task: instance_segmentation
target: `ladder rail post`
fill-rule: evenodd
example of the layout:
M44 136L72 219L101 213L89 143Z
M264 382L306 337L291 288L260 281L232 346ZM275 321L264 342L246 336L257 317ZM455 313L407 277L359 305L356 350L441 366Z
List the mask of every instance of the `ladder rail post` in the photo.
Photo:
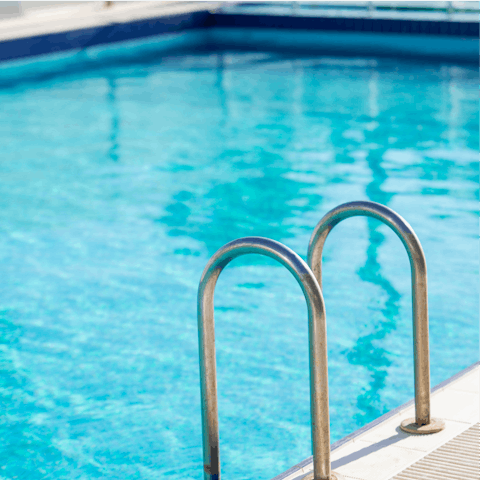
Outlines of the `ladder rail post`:
M423 430L413 432L408 429L409 433L433 433L442 429L443 421L436 419L432 420L430 414L430 377L429 354L428 312L427 273L425 256L419 240L411 226L399 215L389 208L378 203L367 201L357 201L343 204L333 209L322 218L315 228L310 241L308 251L308 262L321 288L322 284L321 268L323 247L328 235L335 225L347 218L354 216L367 216L378 219L390 227L397 235L405 246L410 260L412 285L413 328L414 370L415 396L415 422L418 428L424 426ZM426 425L431 425L430 430Z
M310 394L312 441L314 464L314 480L332 480L341 476L331 472L330 457L330 421L329 417L326 318L323 297L318 283L307 264L292 250L276 241L259 237L247 237L230 242L218 250L211 258L203 272L198 289L198 320L201 387L204 480L220 480L219 428L216 371L214 319L214 291L217 280L224 267L236 257L251 253L266 255L280 262L293 274L302 289L307 302L309 325Z

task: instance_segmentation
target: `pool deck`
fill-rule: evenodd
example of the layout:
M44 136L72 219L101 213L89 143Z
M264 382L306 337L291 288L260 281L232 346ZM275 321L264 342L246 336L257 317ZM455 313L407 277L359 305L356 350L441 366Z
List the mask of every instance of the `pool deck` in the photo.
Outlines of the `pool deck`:
M16 39L47 35L57 33L90 29L95 27L126 23L172 16L176 16L188 13L213 10L219 7L220 2L195 2L155 1L127 2L115 2L111 7L105 7L105 2L90 2L66 4L65 3L55 6L50 5L28 9L24 15L0 20L0 42Z
M332 470L341 474L348 480L395 480L412 479L423 480L438 479L447 480L451 479L464 480L480 478L480 439L478 435L480 396L480 361L434 388L431 397L431 405L432 417L444 420L446 425L443 431L429 435L409 435L399 429L401 421L414 416L414 407L413 400L381 417L358 431L333 444L331 454ZM311 457L276 477L272 480L299 480L314 470Z

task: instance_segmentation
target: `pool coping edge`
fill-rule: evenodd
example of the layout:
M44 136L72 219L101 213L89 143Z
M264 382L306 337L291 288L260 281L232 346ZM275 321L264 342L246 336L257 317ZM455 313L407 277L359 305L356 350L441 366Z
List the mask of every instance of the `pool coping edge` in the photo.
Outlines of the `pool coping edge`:
M331 445L331 451L333 451L377 426L387 420L397 415L414 404L414 398L386 413L366 425L337 441ZM441 382L431 389L431 393L433 394L454 383L480 366L480 361L477 361L472 364L451 377ZM271 480L282 480L290 476L313 462L313 456L310 456L287 470L272 478Z

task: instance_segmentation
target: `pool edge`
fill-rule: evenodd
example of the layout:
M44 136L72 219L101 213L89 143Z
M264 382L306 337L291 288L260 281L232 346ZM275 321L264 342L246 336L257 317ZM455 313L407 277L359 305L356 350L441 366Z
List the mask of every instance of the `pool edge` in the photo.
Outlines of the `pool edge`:
M468 52L461 56L462 48L456 46L447 59L460 57L468 63L478 63L478 24L451 22L435 20L394 20L361 18L352 20L338 17L326 18L322 17L314 18L305 17L245 14L230 14L222 11L222 2L175 2L167 7L161 8L154 2L149 2L145 9L130 10L126 9L117 11L114 8L97 12L84 12L79 20L65 19L65 26L57 27L62 18L53 23L51 19L44 25L27 20L16 20L18 25L2 23L6 30L0 37L0 64L8 61L100 45L107 45L121 42L196 29L209 30L213 28L241 30L245 29L261 30L265 33L276 30L323 34L358 34L380 36L386 38L400 35L405 39L411 37L434 38L449 38L458 41L462 40L467 47ZM406 54L418 55L418 41L415 47L405 46ZM386 48L389 55L402 55L401 41L399 49ZM369 42L364 53L377 43L376 37L374 42ZM440 52L435 51L434 56L443 58ZM347 42L352 48L356 42ZM358 49L350 53L358 55ZM340 45L342 51L346 45ZM394 39L397 45L399 39Z
M331 446L331 450L332 452L347 443L379 425L389 419L397 415L414 404L414 399L412 399L388 412L352 433L335 442ZM459 380L476 368L480 366L480 360L467 367L451 377L441 382L431 389L432 394L443 389ZM312 455L287 470L270 479L273 480L282 480L288 477L312 463L313 459Z

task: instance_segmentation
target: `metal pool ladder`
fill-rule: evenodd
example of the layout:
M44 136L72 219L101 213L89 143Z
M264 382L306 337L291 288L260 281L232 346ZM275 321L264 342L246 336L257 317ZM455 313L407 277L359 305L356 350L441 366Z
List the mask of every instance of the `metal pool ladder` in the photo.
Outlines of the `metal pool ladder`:
M343 480L342 476L331 471L330 458L330 436L326 328L326 318L323 297L318 283L308 265L293 251L279 242L262 237L246 237L231 242L222 247L213 255L203 271L198 290L198 315L201 391L204 476L204 480L220 480L219 424L218 419L214 319L214 291L218 277L227 264L235 258L244 254L255 253L270 257L278 261L292 273L301 287L307 302L309 330L310 385L311 403L311 427L315 480Z
M281 243L263 237L245 237L226 244L213 255L203 271L198 290L198 317L200 364L204 475L204 480L220 480L220 462L214 319L214 292L217 280L221 272L233 259L244 254L255 253L268 256L280 262L293 274L303 291L308 307L311 412L311 427L314 470L305 476L303 480L344 480L341 475L331 471L326 324L325 306L321 288L321 264L323 248L328 235L335 225L347 218L360 215L376 218L390 227L398 236L406 248L410 260L412 281L415 399L415 418L406 419L401 424L401 429L408 433L419 434L432 434L445 429L444 421L430 417L430 383L429 360L427 278L425 255L418 238L410 225L399 215L388 207L370 201L358 201L340 205L329 212L320 220L313 233L308 250L308 265L293 251Z
M407 433L422 434L429 434L438 432L446 428L443 420L430 417L430 378L429 355L428 312L427 283L427 272L425 256L419 240L411 226L399 215L390 208L371 201L356 201L339 205L326 214L320 221L315 228L310 241L308 251L308 262L321 288L322 282L321 266L323 247L328 235L333 228L344 219L354 216L367 216L380 220L391 228L397 235L405 246L410 261L412 281L413 327L415 401L415 418L406 419L401 423L400 428Z

